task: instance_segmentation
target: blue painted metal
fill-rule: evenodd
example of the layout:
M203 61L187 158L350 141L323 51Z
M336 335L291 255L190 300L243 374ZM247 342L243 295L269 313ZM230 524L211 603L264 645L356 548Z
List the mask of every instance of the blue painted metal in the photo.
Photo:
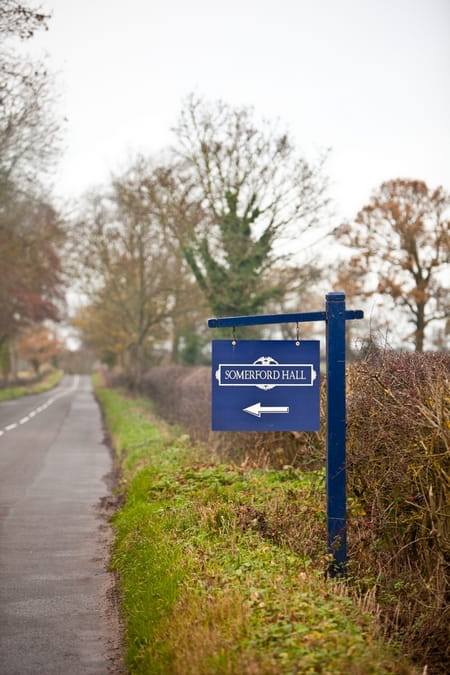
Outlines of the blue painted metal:
M327 311L319 311L321 312L298 313L269 315L257 315L216 318L212 318L208 319L208 327L212 328L223 327L234 327L247 325L261 325L297 322L299 323L321 321L327 321ZM347 310L345 313L345 320L358 319L364 318L362 310ZM333 295L331 292L329 295Z
M345 574L347 555L346 492L346 410L345 387L345 324L346 320L362 319L364 315L361 310L345 310L345 294L341 292L331 292L326 295L326 312L318 312L214 318L208 320L208 327L234 327L246 325L257 325L298 322L326 321L327 402L327 466L326 475L327 497L327 539L328 549L334 559L329 569L331 577Z
M320 429L320 342L316 340L232 340L212 340L212 430L262 431L316 431Z
M253 325L274 324L296 322L303 322L322 321L326 320L326 312L321 312L299 313L268 315L257 315L215 318L208 319L209 328L220 327L230 327L242 325Z
M332 576L338 576L344 573L347 556L346 493L346 407L345 384L345 293L329 293L326 297L326 311L327 315L326 334L327 398L327 458L326 475L327 497L327 527L328 549L333 555L333 565L330 571Z

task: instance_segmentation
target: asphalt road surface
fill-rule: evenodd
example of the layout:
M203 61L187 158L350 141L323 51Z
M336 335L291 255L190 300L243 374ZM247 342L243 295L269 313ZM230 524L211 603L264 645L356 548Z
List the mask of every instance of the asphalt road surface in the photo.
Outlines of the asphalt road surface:
M108 498L108 474L112 471L109 450L104 444L100 412L93 396L89 376L64 376L59 386L49 392L0 403L0 675L99 675L123 672L119 652L120 631L117 612L113 602L113 580L107 569L110 537L110 528L98 505Z

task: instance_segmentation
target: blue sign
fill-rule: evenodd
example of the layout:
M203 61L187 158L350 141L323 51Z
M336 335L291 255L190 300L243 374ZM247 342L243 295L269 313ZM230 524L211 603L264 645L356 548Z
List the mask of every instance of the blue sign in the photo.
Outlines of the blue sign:
M320 429L320 341L234 340L212 340L212 430L270 431L316 431Z

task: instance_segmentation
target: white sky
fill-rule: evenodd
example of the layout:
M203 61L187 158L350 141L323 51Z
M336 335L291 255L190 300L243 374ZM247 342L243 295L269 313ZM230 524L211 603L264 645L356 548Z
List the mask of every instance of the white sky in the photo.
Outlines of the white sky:
M220 98L232 104L254 106L257 113L286 123L297 142L307 153L330 147L332 152L328 167L338 217L351 218L383 181L398 177L423 179L431 186L443 185L450 190L450 0L126 0L41 0L40 7L53 13L48 32L34 37L35 48L48 51L51 67L58 72L67 123L65 141L66 149L55 184L56 194L70 199L88 187L107 181L111 171L123 169L134 152L155 153L172 142L171 129L177 118L184 98L193 91L207 98Z

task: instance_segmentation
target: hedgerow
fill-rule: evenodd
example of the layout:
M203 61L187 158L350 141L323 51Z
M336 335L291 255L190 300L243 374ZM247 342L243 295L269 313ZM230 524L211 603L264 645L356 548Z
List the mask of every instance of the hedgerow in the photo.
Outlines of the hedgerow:
M404 649L418 660L428 665L431 673L450 672L450 450L449 446L450 428L450 356L443 354L402 354L387 352L378 353L367 361L351 368L348 374L348 429L347 436L348 470L348 492L354 514L350 521L350 545L351 573L357 578L359 586L373 588L389 634L401 640Z

